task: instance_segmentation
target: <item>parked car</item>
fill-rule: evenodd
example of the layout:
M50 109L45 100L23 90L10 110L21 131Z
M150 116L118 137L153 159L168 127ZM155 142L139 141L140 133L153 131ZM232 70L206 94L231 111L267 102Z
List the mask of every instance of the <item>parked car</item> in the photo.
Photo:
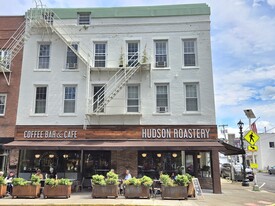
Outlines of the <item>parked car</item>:
M220 170L220 174L222 178L225 178L230 177L231 179L231 164L229 163L223 163L221 166Z
M231 164L229 163L225 163L221 165L221 177L225 178L229 177L231 180ZM236 164L232 166L234 167L233 168L236 182L237 181L241 181L243 178L242 169L242 165L240 164ZM253 181L254 179L254 174L251 168L246 168L246 177L249 181Z
M268 172L271 176L271 174L275 174L275 166L270 167L268 170Z
M253 181L254 179L254 174L252 169L248 167L246 169L246 177L249 181ZM243 176L242 173L242 166L244 165L240 164L236 164L235 166L234 164L234 169L235 173L240 175L241 177Z

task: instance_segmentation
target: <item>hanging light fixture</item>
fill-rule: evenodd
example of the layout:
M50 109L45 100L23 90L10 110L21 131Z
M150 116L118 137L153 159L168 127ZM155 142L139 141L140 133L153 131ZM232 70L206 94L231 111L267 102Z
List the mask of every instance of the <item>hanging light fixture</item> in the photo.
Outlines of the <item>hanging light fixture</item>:
M63 154L63 158L66 158L64 159L68 158L68 154Z
M161 157L163 155L161 153L157 153L157 157Z
M35 154L35 158L37 159L40 158L40 154Z
M54 158L54 154L49 154L49 158Z
M199 155L198 153L197 158L199 158L200 160L201 156L200 153Z
M177 153L172 153L172 157L176 158L177 157Z
M144 159L147 155L147 153L142 153L143 154L141 154L143 158L144 156Z

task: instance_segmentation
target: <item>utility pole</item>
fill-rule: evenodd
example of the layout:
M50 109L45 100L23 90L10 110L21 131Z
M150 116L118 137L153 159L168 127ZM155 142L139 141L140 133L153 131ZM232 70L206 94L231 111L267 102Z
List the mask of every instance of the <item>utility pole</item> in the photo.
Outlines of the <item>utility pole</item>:
M225 128L229 126L226 124L227 125L223 124L222 125L218 125L218 127L222 127L221 132L222 134L223 132L224 138L226 141L226 134L227 132Z

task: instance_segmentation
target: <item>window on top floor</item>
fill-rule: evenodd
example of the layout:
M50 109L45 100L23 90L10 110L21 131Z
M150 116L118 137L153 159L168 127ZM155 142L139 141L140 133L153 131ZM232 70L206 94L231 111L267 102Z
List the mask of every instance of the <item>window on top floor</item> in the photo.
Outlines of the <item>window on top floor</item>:
M44 43L39 45L39 58L38 69L49 69L50 57L50 43Z
M90 23L91 13L87 12L81 12L79 13L78 14L78 25L90 25Z
M0 116L4 116L5 114L6 107L6 103L7 95L5 94L0 94Z
M66 65L66 69L77 69L78 67L78 58L74 51L69 47L67 47L67 56ZM72 47L77 51L78 51L78 44L74 43L73 45L72 43Z
M198 83L186 83L185 86L185 90L186 106L186 111L198 111L199 107L198 106Z
M76 86L64 86L64 113L75 113L76 99Z
M94 44L95 48L95 58L94 56L95 62L94 60L95 64L94 66L97 67L105 67L106 65L106 43L104 42L99 42Z
M168 41L166 40L156 40L155 43L155 66L156 68L160 68L167 67L168 65L167 57L168 51Z
M37 86L36 89L35 107L35 113L38 114L45 114L46 112L46 108L47 92L47 87L45 86Z
M186 67L190 67L197 66L197 49L196 40L192 39L185 39L187 40L183 40L183 66Z
M139 55L139 42L135 41L137 42L127 42L127 59L128 65L129 67L133 67L138 63Z
M156 84L156 112L159 113L167 113L168 111L168 84Z
M8 69L10 69L11 59L11 54L9 50L0 50L0 62L1 66L3 66Z

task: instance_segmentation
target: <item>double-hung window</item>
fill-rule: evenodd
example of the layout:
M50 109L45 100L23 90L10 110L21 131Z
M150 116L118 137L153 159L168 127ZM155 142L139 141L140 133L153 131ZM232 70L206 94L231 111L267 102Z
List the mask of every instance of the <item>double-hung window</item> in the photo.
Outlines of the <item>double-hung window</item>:
M90 25L90 21L91 13L87 12L82 12L84 13L80 12L82 13L78 13L78 25Z
M65 86L64 89L64 113L75 113L76 97L76 86Z
M105 67L106 65L106 43L104 42L100 42L102 43L96 43L94 44L95 48L95 58L94 56L95 62L95 67Z
M3 65L6 69L10 69L11 59L11 55L9 54L11 54L9 50L0 50L0 62L1 66Z
M94 85L93 98L93 111L96 112L97 108L103 103L104 99L104 86L100 85L96 85L95 87ZM104 112L104 107L102 107L99 112Z
M6 103L7 95L5 94L0 94L0 116L4 116L5 115Z
M127 90L127 112L139 112L139 86L137 85L128 85Z
M49 69L50 57L50 44L48 43L44 43L46 44L40 44L39 47L39 58L38 69Z
M168 112L168 84L157 84L156 87L156 112L159 113L164 113Z
M46 113L46 109L47 93L47 87L45 86L37 86L36 89L35 107L35 113L38 114L44 114Z
M128 65L129 67L133 67L137 65L138 64L139 54L139 42L128 42L127 45L127 52L128 50L127 57Z
M155 65L157 68L166 67L168 66L167 62L168 46L168 41L166 40L156 40L155 43L155 59L156 65Z
M183 40L183 61L184 67L188 67L197 66L197 53L196 44L196 40L192 39L187 39L189 40Z
M198 111L199 107L198 106L198 83L186 83L185 86L186 102L186 111Z
M66 65L66 69L77 69L78 60L77 56L73 50L69 47L67 47L67 56ZM78 44L73 44L71 45L77 52L78 48Z

